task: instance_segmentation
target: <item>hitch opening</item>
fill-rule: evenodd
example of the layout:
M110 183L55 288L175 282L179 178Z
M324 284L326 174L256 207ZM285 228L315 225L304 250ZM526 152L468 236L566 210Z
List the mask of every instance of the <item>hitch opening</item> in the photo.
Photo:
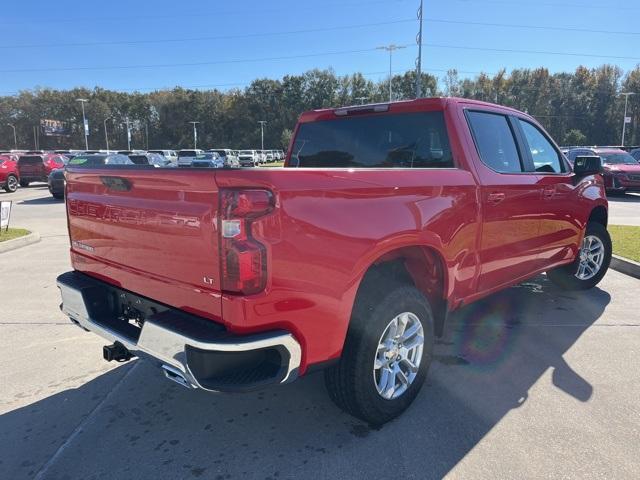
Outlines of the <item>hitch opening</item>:
M114 361L121 362L125 362L129 360L135 356L129 352L120 342L115 342L114 344L105 346L103 348L103 358L109 362Z

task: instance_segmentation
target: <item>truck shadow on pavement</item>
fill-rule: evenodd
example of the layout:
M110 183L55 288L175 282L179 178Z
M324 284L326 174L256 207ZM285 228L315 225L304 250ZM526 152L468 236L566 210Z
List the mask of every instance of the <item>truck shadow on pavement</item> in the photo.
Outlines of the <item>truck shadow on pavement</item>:
M400 418L377 430L339 411L326 396L321 374L315 374L288 385L245 395L217 395L187 390L169 382L148 362L136 361L110 371L75 389L70 389L0 416L0 478L83 479L102 478L163 479L192 478L220 479L245 478L441 478L457 465L508 413L527 404L530 389L551 369L551 381L563 393L583 402L589 401L594 388L565 362L563 355L601 315L611 299L603 290L575 293L560 292L542 276L467 307L451 316L447 335L439 341L427 384L412 407Z
M50 195L49 196L32 199L23 200L19 201L20 204L25 205L39 205L60 204L64 204L64 199L57 199Z

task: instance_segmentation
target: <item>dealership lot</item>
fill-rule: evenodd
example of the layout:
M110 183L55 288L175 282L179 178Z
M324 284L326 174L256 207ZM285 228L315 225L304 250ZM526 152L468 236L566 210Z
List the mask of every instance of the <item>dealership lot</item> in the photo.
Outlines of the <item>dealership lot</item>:
M70 268L64 204L51 198L45 187L35 186L0 198L15 200L12 225L38 230L42 242L1 255L3 313L0 336L5 341L0 356L0 478L86 479L91 478L326 478L382 477L417 478L500 478L519 476L525 478L574 477L637 478L640 467L636 449L640 443L640 330L635 293L640 290L640 282L611 270L598 289L582 293L561 292L541 277L461 310L451 318L448 335L439 343L428 384L407 414L377 431L339 411L325 395L321 374L312 375L290 385L245 395L216 395L186 390L166 380L151 364L135 360L123 365L108 364L101 359L102 340L77 328L58 311L59 297L54 278ZM611 201L610 223L640 224L640 196L628 195Z

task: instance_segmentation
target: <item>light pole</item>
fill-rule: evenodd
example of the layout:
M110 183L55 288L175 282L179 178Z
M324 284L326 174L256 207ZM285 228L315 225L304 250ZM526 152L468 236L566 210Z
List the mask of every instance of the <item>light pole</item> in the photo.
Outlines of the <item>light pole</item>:
M389 102L393 101L392 100L392 56L394 51L400 49L406 48L406 47L393 44L389 44L391 45L377 47L376 49L380 50L384 50L389 52Z
M106 117L103 122L104 126L105 141L106 145L106 150L109 151L109 145L107 131L107 126L106 124L110 117Z
M628 100L629 96L634 95L635 95L635 92L624 92L619 94L620 96L624 96L625 98L625 104L624 113L623 124L622 135L621 146L623 146L624 148L626 130L627 118L627 114Z
M17 145L17 141L16 130L15 125L10 123L7 123L7 125L11 127L13 129L14 139L14 147L17 151L18 148Z
M76 101L80 102L82 107L83 125L85 141L85 149L88 150L88 126L85 115L85 111L84 104L89 101L88 100L83 98L78 98L80 99L76 99Z
M419 31L417 36L416 41L418 45L418 56L416 60L416 98L421 98L421 70L422 48L423 17L423 0L420 0L420 6L418 10L417 15L419 22Z
M131 145L130 147L131 140L130 121L128 117L126 117L125 122L127 129L127 150L131 151Z
M196 125L200 123L202 123L198 121L190 121L187 123L191 123L193 126L193 130L194 146L194 150L197 149L197 129Z
M264 126L267 122L263 120L257 122L261 125L261 149L263 153L264 151Z

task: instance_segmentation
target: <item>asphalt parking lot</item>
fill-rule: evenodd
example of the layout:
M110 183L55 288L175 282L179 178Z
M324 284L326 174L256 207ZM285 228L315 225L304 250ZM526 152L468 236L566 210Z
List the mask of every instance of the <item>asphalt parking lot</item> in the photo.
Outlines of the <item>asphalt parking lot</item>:
M15 200L12 224L40 231L42 242L0 255L2 305L0 367L0 479L55 479L152 478L156 479L413 478L640 478L640 321L636 310L640 281L610 270L599 288L580 294L559 291L542 276L470 306L452 316L447 336L439 342L428 383L406 415L376 431L338 410L327 397L320 373L285 386L245 395L216 395L187 390L167 381L151 364L136 360L115 366L101 360L102 340L73 326L58 310L59 296L54 280L58 274L70 269L64 203L52 199L44 187L36 186L0 198ZM610 223L640 224L640 197L630 196L612 202Z

